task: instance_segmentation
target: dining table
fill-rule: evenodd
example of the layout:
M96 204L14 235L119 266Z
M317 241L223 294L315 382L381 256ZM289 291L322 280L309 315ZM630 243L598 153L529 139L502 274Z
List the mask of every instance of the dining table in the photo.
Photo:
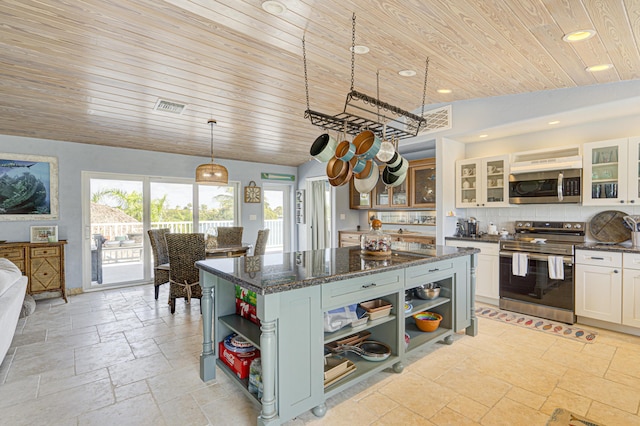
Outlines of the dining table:
M232 245L206 249L206 258L235 257L246 256L248 252L253 246L249 243L243 243L239 245ZM170 271L170 263L165 263L157 266L156 269L162 270L166 270Z

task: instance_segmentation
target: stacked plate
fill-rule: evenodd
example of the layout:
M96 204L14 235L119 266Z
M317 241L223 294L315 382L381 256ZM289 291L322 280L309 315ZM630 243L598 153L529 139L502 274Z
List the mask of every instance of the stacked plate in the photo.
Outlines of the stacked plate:
M223 343L226 349L234 353L240 357L252 357L255 353L255 347L241 336L237 335L236 333L232 333L226 337Z

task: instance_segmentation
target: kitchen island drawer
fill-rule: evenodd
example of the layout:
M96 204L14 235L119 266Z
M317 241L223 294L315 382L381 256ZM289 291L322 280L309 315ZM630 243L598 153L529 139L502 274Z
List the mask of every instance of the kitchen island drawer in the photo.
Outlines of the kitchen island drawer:
M450 276L454 270L454 261L453 260L445 260L412 267L406 270L406 281L405 288L412 288L424 284L441 280Z
M322 308L326 310L336 308L363 301L398 292L403 289L404 275L404 270L396 270L365 276L323 284L322 289Z

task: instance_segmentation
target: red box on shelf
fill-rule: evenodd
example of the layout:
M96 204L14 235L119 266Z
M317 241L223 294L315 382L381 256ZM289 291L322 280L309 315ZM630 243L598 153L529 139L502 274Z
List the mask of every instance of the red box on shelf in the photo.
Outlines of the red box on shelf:
M257 316L257 310L256 306L252 305L251 304L240 299L236 299L236 314L240 315L241 317L249 319L252 322L260 326L260 321Z
M251 356L245 356L245 354L238 354L229 350L224 346L224 342L220 341L219 344L219 358L241 379L248 378L250 365L253 360L260 357L260 352L257 348Z

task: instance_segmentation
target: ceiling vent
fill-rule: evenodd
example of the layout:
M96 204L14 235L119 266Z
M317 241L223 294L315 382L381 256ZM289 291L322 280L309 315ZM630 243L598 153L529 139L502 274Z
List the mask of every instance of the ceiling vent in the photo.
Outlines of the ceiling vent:
M427 111L422 115L425 120L420 128L420 134L426 134L444 130L452 129L451 110L451 105L446 106Z
M186 108L185 104L159 99L156 103L154 109L156 111L173 114L180 115L183 113Z

